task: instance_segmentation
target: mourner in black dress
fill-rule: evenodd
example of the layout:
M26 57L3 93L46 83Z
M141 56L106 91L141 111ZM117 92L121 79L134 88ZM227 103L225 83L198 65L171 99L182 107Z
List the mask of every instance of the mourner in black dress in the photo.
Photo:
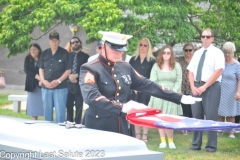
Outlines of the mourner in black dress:
M134 70L129 63L121 61L122 52L127 52L126 48L127 40L133 36L111 32L107 32L99 31L99 33L103 35L102 39L104 42L102 45L102 52L97 59L83 65L80 70L80 86L84 101L90 106L85 112L85 127L95 129L114 132L120 133L128 135L128 125L126 119L126 113L132 108L139 108L139 103L135 102L127 102L128 94L131 89L155 96L178 104L183 103L195 103L196 99L190 96L183 96L182 94L176 93L170 90L165 90L159 85L144 77Z
M152 52L151 54L148 58L148 53L147 51L145 55L145 52L144 54L139 53L139 54L132 57L129 63L130 63L133 68L140 74L145 77L149 79L150 77L151 70L153 65L156 63L156 59L152 56ZM143 93L139 92L131 92L131 99L143 104L148 105L148 103L150 99L150 95L147 95ZM142 57L143 54L143 58Z
M149 79L150 77L151 70L153 66L156 62L156 60L152 53L152 47L149 39L147 38L142 38L138 43L136 53L131 59L129 63L130 63L133 68L140 74L145 77ZM145 142L147 142L148 129L147 127L137 126L136 124L135 128L132 124L130 127L130 135L137 138L142 140ZM130 99L143 104L148 105L148 104L150 100L150 95L139 92L132 90L131 89L130 95ZM141 127L143 131L141 135Z

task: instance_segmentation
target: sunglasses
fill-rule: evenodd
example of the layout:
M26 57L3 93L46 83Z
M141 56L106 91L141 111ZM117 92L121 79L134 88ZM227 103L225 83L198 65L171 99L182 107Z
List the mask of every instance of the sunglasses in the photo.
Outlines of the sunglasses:
M101 49L102 49L102 46L99 46L96 48Z
M71 44L76 44L74 43L78 44L80 42L78 41L75 41L71 42Z
M147 47L148 45L140 43L139 46L142 47L142 46Z
M192 52L194 50L192 49L184 49L184 52Z
M201 38L207 39L205 38L209 39L213 36L210 36L202 35Z

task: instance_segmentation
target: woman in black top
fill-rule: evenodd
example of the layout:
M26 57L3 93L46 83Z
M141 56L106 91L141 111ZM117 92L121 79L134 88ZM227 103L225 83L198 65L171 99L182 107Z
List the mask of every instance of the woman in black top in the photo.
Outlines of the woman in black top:
M130 59L130 62L129 62L136 71L143 76L149 79L150 78L150 74L152 67L155 63L156 62L155 58L152 53L152 47L149 39L147 38L142 38L139 42L137 48L136 54ZM143 104L148 105L150 99L150 95L145 94L140 92L135 91L131 91L131 96L130 94L131 100L133 100ZM144 127L143 128L143 133L141 137L141 126L135 126L135 135L137 139L141 139L145 142L147 142L147 140L148 128Z
M37 120L38 118L38 116L43 116L43 110L42 95L40 85L41 87L42 83L40 80L39 73L38 61L41 55L42 50L41 50L40 46L36 43L34 43L30 45L29 50L29 54L26 56L24 66L24 70L26 74L25 91L27 91L27 96L28 94L27 101L27 115L32 116L32 119Z

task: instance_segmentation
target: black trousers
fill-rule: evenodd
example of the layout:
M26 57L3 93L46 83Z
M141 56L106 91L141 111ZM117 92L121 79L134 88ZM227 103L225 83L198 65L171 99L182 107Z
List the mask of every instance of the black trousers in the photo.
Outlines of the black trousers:
M135 128L133 124L130 124L130 128L128 130L129 132L129 136L134 137L135 137Z
M240 114L239 116L235 116L235 123L240 123Z
M192 118L193 116L192 117L192 112L191 105L187 104L183 104L181 103L182 108L183 112L183 116L185 117Z
M76 124L81 124L82 115L83 105L83 98L81 92L74 94L73 94L70 92L68 92L67 101L67 105L66 103L67 109L67 121L73 122L75 121ZM73 108L75 104L75 119L74 121L73 118Z

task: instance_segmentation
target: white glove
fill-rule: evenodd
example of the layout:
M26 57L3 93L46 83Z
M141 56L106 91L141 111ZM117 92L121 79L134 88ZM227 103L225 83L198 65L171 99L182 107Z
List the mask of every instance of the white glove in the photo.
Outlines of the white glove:
M181 99L181 103L186 104L194 104L197 100L197 102L202 101L202 98L199 98L193 97L189 95L183 95Z
M130 101L124 104L122 108L122 112L124 113L128 113L132 108L138 109L147 108L149 107L145 105L141 103L140 103L130 100Z

